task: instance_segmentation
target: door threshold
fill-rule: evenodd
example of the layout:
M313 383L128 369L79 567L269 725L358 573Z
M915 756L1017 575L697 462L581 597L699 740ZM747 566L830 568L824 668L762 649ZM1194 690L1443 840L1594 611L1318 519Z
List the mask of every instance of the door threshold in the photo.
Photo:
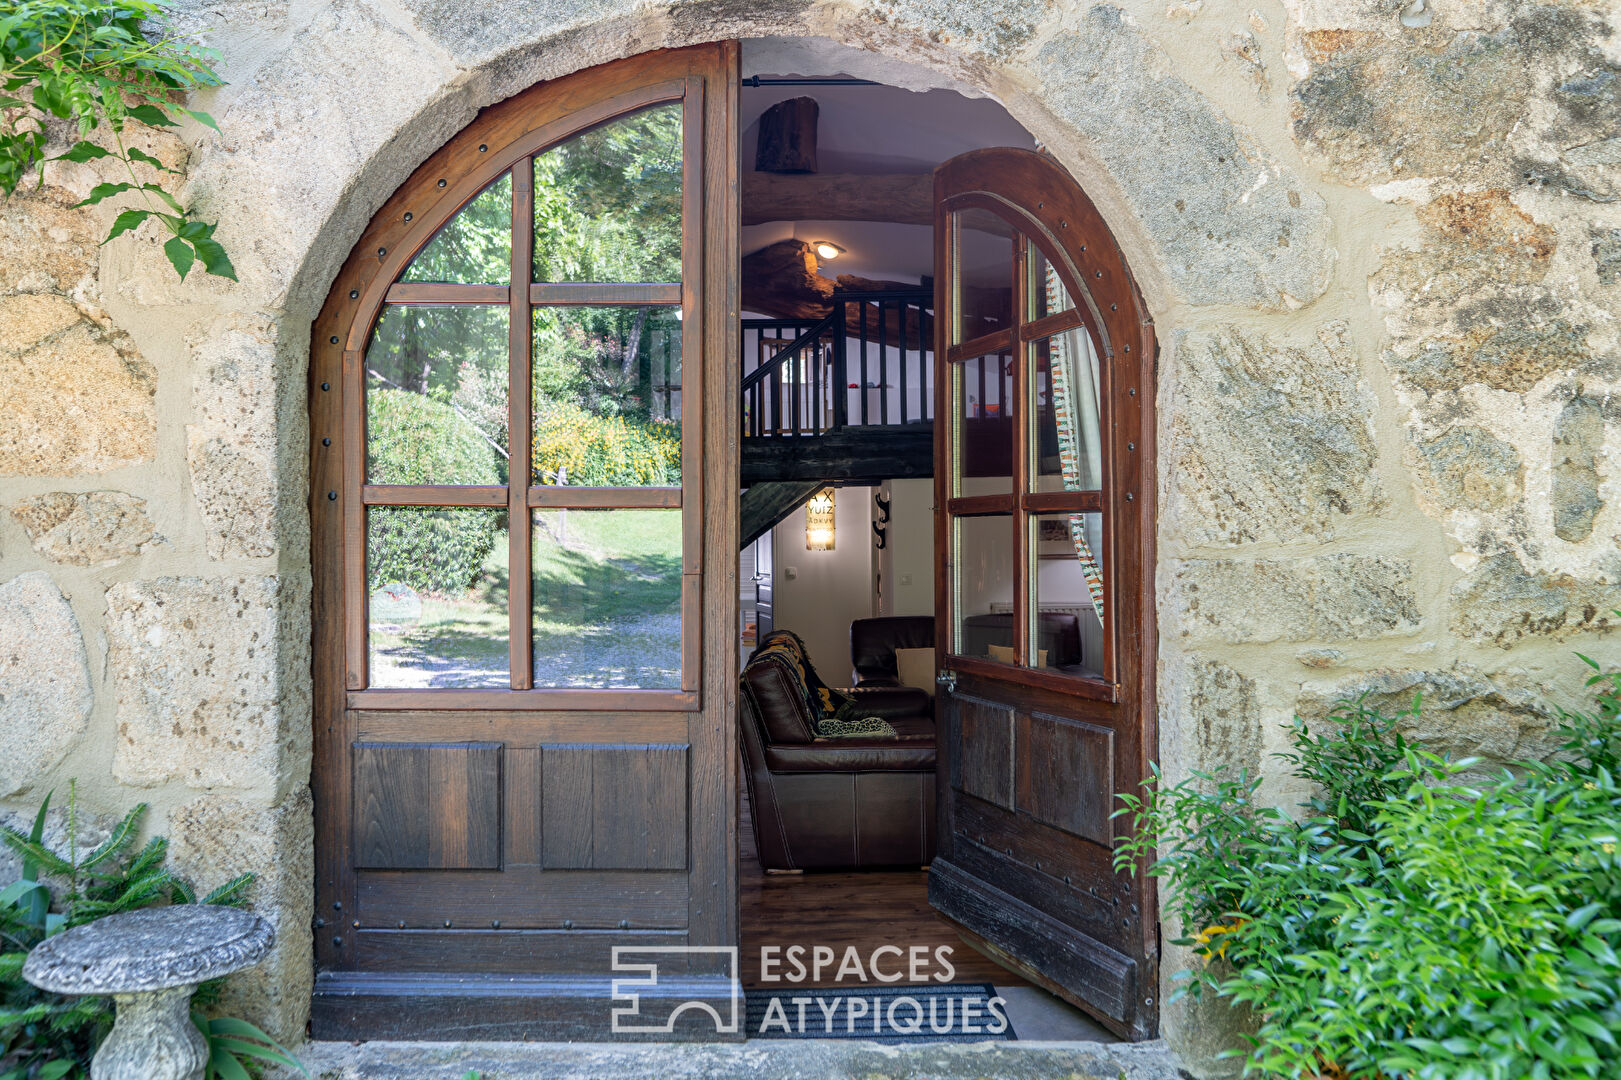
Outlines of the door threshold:
M987 1076L1016 1076L1024 1080L1116 1080L1123 1075L1139 1080L1181 1080L1186 1074L1162 1041L1111 1044L1082 1042L1019 1043L1015 1042L939 1043L903 1046L851 1041L849 1040L756 1040L743 1044L664 1042L660 1043L308 1042L295 1051L312 1075L328 1080L462 1080L470 1069L492 1080L634 1080L747 1075L753 1080L814 1080L874 1075L926 1076L933 1080L979 1080Z

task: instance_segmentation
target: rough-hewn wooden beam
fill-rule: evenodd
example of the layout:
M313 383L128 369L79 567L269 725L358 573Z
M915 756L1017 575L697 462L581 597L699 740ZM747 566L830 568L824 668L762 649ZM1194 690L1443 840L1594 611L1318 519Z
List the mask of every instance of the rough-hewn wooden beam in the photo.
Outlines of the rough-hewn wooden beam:
M831 298L834 291L862 291L917 290L916 284L870 279L844 274L833 280L819 274L819 261L810 245L800 240L783 240L743 257L741 283L743 309L773 318L822 319L832 310ZM867 337L878 340L881 324L875 307L847 307L847 329L851 335L860 335L865 317ZM932 349L932 318L910 315L905 330L909 348ZM892 309L887 312L887 326L883 331L890 343L901 341L899 313Z
M817 169L817 144L819 105L812 97L798 97L780 102L766 110L760 117L755 169L771 173L815 173Z
M920 225L933 225L933 178L931 174L853 175L849 174L789 175L753 171L742 176L741 208L742 224L751 225L775 221L825 220L850 220L892 222Z

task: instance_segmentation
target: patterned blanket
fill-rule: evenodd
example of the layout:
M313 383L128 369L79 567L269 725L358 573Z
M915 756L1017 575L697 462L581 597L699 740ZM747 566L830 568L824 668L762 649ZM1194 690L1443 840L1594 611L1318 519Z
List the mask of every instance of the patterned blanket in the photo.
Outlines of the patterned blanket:
M809 662L802 639L789 630L774 630L760 638L761 642L749 662L749 666L762 663L774 664L786 673L803 696L812 721L813 730L820 737L894 737L897 731L881 717L863 715L860 703L853 696L824 684Z

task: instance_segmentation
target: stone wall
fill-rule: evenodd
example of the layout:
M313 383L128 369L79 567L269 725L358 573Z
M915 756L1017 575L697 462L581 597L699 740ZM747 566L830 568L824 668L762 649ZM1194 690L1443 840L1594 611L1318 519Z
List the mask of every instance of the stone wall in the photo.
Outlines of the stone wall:
M1141 283L1160 332L1160 755L1172 774L1228 762L1276 776L1282 722L1364 688L1395 704L1426 691L1419 731L1452 749L1500 760L1545 753L1551 705L1578 697L1574 649L1614 658L1621 593L1621 347L1621 46L1602 0L1250 0L1013 0L995 5L954 0L592 0L588 3L445 0L184 1L180 16L223 52L229 86L205 96L223 131L143 144L189 166L189 189L231 250L243 282L174 281L147 231L97 249L109 213L72 207L95 178L93 166L50 166L44 190L15 197L0 224L0 503L0 805L19 813L73 776L98 814L148 799L181 864L208 884L246 867L264 873L258 900L283 932L272 975L244 988L250 1008L284 1033L297 1031L309 981L308 614L304 383L309 320L362 227L396 184L482 106L548 77L647 49L732 36L816 33L994 94L1074 172L1109 219ZM1198 1071L1235 1021L1168 1008L1166 1032Z

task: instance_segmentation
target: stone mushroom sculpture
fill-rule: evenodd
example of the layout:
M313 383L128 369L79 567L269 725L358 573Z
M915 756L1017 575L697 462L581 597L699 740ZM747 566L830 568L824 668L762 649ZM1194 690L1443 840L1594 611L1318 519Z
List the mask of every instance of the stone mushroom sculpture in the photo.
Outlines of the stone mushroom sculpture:
M255 965L274 944L274 930L265 918L237 909L207 905L176 905L111 915L52 937L33 949L24 965L23 976L38 988L70 995L113 995L116 1005L115 1026L95 1054L91 1068L91 1080L199 1080L207 1060L207 1044L189 1016L190 997L200 983Z

